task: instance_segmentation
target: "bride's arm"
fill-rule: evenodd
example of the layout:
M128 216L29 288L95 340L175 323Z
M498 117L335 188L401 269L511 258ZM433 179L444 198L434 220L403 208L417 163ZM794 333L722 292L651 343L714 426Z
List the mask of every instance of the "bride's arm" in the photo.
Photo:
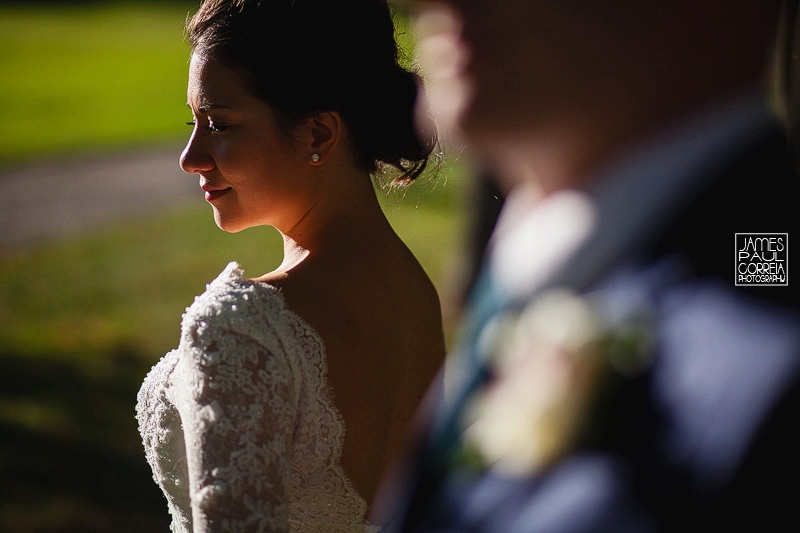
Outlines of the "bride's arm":
M184 428L192 507L193 531L197 533L228 531L247 532L280 532L288 530L288 503L287 488L290 477L289 457L295 420L295 396L291 370L282 353L273 353L249 336L232 330L219 315L210 314L184 330L185 350L176 370L183 392L178 408Z

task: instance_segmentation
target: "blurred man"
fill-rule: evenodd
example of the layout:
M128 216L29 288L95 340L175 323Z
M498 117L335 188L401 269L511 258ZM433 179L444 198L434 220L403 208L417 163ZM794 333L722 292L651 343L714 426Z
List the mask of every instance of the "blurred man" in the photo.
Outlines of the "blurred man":
M799 522L792 510L798 495L798 377L800 373L800 318L796 294L789 292L788 234L794 226L794 200L788 193L797 181L782 133L768 111L763 81L777 22L778 3L758 0L678 0L669 2L516 0L485 2L452 0L420 3L420 48L432 69L430 99L451 130L458 130L495 172L508 195L440 394L408 481L388 497L395 502L389 531L538 532L720 530L733 525L769 530L771 525Z

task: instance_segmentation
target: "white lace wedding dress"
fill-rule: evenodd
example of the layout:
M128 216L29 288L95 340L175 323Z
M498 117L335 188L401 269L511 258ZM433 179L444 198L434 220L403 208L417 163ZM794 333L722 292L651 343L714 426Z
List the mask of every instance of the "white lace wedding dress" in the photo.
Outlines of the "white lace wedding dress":
M365 522L366 504L354 489L339 464L344 431L340 415L330 400L326 378L327 367L324 346L316 332L288 308L275 287L247 280L236 263L231 263L185 311L179 347L165 355L147 376L138 395L137 416L147 458L157 482L167 497L173 532L371 532L379 529Z

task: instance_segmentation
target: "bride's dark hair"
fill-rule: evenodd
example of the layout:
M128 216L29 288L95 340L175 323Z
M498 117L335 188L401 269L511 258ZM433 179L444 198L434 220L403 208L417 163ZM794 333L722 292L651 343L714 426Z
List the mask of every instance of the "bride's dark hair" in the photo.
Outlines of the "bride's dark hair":
M414 107L422 84L417 74L401 67L391 14L386 0L206 0L195 15L187 22L186 33L193 52L204 54L244 73L254 93L275 109L281 130L288 132L293 124L318 111L338 111L348 129L355 158L361 168L373 173L384 163L400 169L400 176L394 182L410 182L424 170L436 143L433 127L415 128Z

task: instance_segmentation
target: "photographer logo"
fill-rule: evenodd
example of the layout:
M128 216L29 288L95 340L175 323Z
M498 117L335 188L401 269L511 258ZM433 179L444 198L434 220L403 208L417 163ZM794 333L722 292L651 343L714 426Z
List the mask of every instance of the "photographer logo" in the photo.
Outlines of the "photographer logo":
M788 233L735 233L735 249L736 253L735 268L735 286L788 286Z

